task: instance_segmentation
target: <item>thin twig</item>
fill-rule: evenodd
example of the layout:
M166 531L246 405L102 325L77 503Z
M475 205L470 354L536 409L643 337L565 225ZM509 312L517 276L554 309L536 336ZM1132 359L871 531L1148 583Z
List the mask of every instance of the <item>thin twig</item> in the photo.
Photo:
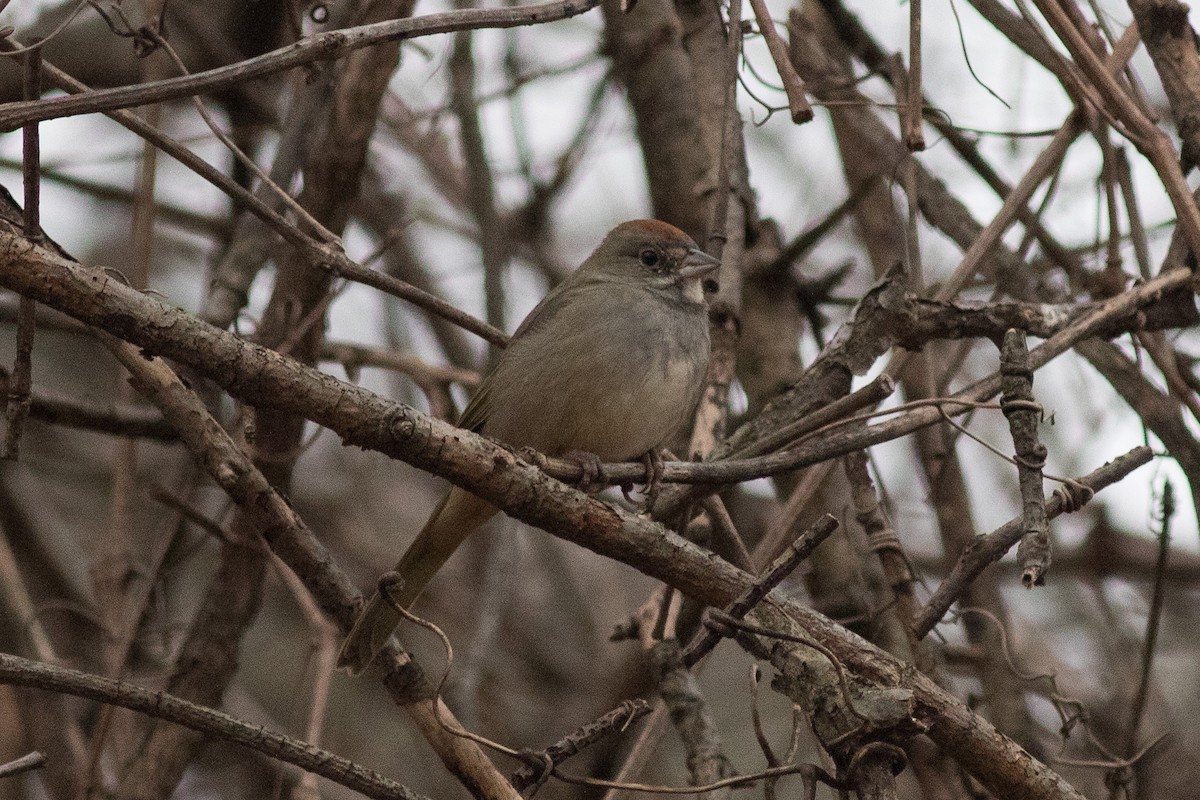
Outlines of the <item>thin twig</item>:
M802 516L828 477L835 463L832 459L825 462L812 465L804 469L779 513L756 545L753 554L755 564L766 564L783 552L788 542L795 539Z
M595 720L584 725L538 753L531 754L531 762L515 771L510 780L516 791L523 791L539 779L539 770L543 765L542 755L550 766L555 767L567 759L616 732L623 732L643 717L651 713L652 706L643 699L627 700Z
M333 275L372 287L398 298L408 301L457 325L477 335L501 349L507 345L509 337L501 330L460 310L444 300L411 284L381 272L365 268L346 258L339 258L321 262L321 266Z
M467 9L390 20L315 34L285 47L229 65L184 76L117 88L91 91L86 94L5 104L0 113L0 130L11 130L28 123L85 114L107 112L202 94L215 94L252 80L322 61L335 61L354 51L380 44L469 29L506 28L552 22L580 15L599 5L599 0L555 0L547 3L499 8Z
M75 190L94 199L126 205L133 203L133 192L126 187L109 184L96 179L68 173L69 165L58 167L43 162L40 173L42 180ZM222 237L228 231L228 223L223 219L167 201L159 200L159 215L163 221L185 230L216 238ZM20 160L0 157L0 168L21 170Z
M407 375L420 387L435 384L457 384L469 388L476 387L482 378L477 371L428 363L413 353L377 348L350 342L327 340L322 343L321 358L341 365L353 379L361 367L372 367L391 370Z
M1001 408L1008 421L1014 444L1022 505L1023 531L1017 554L1022 570L1022 583L1028 588L1042 584L1051 562L1048 520L1043 499L1043 468L1047 455L1046 447L1041 444L1037 429L1043 410L1035 401L1032 393L1033 373L1028 364L1028 353L1023 332L1011 329L1005 335L1002 346L1000 367L1002 388Z
M468 186L468 207L478 230L478 239L482 263L486 323L498 330L504 329L505 309L503 278L509 257L508 235L498 209L493 175L480 116L481 110L475 96L476 70L472 47L474 35L470 28L456 32L449 62L451 102L458 124L460 145L464 156ZM504 345L493 342L492 361ZM470 0L459 0L456 7L465 11Z
M297 701L306 718L304 729L304 740L314 746L320 746L326 719L333 676L342 638L336 625L324 615L310 592L299 578L276 554L272 553L271 558L273 569L287 589L309 626L311 639L311 654L303 674L311 677L308 694ZM321 797L315 773L305 772L300 779L299 785L293 789L292 800L298 800L302 797L317 800Z
M770 55L780 77L783 89L787 97L791 118L794 123L801 124L811 121L813 117L812 108L807 99L805 86L791 62L786 45L780 36L764 0L749 0L761 34L766 42Z
M822 5L830 16L841 39L867 67L885 79L893 81L893 87L898 95L902 93L899 84L895 82L902 72L902 65L891 63L888 54L841 2L823 0ZM967 134L985 132L953 124L945 115L932 108L924 99L924 118L1003 200L1012 190L1012 186L997 172L980 152L977 139ZM1070 274L1077 271L1079 261L1052 236L1040 219L1040 211L1034 212L1025 206L1018 210L1018 221L1035 237L1050 258ZM997 28L1005 30L1004 20L1011 21L1010 12L1003 8L989 6L980 12L993 11L992 16L1001 15L999 23L992 21ZM1034 132L1046 136L1052 136L1058 129ZM1047 48L1049 55L1061 63L1061 60L1053 50Z
M927 672L928 665L923 662L919 640L912 632L912 624L917 611L916 600L913 593L913 574L903 547L881 502L868 468L868 457L866 451L858 451L843 458L843 467L849 484L857 519L866 534L871 551L877 556L894 599L900 622L904 630L912 657L919 668Z
M909 66L907 78L906 96L902 103L906 111L903 117L904 126L903 137L906 145L910 152L922 151L926 147L922 129L922 50L921 41L922 19L922 0L909 0L910 11L909 20Z
M323 240L315 246L306 235L267 203L241 186L237 182L194 154L181 143L173 139L128 110L119 109L106 112L109 117L140 137L147 140L232 198L235 202L261 219L286 240L313 252L318 252L329 240ZM93 90L61 70L49 64L43 64L43 70L48 83L68 93L70 97L91 97ZM18 48L18 44L10 36L0 40L0 51L7 55Z
M177 439L176 433L156 411L124 404L107 407L87 403L68 396L33 390L31 394L31 404L30 417L44 423L122 436L169 441ZM6 401L9 389L7 377L0 373L0 403Z
M710 520L714 533L723 540L717 552L728 552L730 560L741 569L753 573L754 567L752 558L746 547L745 541L739 533L720 495L711 495L703 500L701 504Z
M1077 110L1070 115L1053 139L1005 199L1002 207L970 246L952 276L942 284L934 297L939 300L952 299L975 273L983 259L995 245L1021 209L1025 208L1036 189L1061 161L1068 148L1086 127L1086 119L1083 113ZM1119 71L1127 63L1139 41L1135 27L1131 25L1103 64L1105 74Z
M1153 165L1176 212L1181 227L1193 252L1200 252L1200 212L1181 171L1177 152L1172 141L1143 111L1133 97L1118 82L1115 76L1120 71L1111 69L1112 57L1105 63L1088 43L1084 35L1056 0L1034 0L1040 11L1063 42L1094 88L1096 109L1113 123L1115 127L1139 149ZM1125 34L1137 26L1132 24Z
M778 427L765 436L755 441L753 446L735 451L734 455L745 458L771 452L796 443L806 435L847 419L860 410L875 406L892 395L896 385L894 380L888 373L882 373L865 386L787 424Z
M245 153L221 127L208 110L199 96L193 96L191 100L198 113L211 131L241 165L255 176L259 182L259 189L270 193L274 201L286 208L299 219L306 228L316 232L320 238L332 239L337 237L322 225L298 202L289 193L285 191L251 158ZM167 40L151 26L147 26L146 31L154 43L166 53L183 76L189 74L186 65Z
M625 783L617 781L573 776L554 770L554 776L564 782L578 785L622 790L652 794L685 795L701 795L721 789L752 786L760 780L768 780L791 775L808 776L836 789L847 789L847 785L815 765L806 764L791 764L744 775L733 776L701 785L681 787L635 783Z
M775 560L759 579L722 614L720 618L723 625L728 619L739 620L743 618L825 540L839 527L839 522L832 515L826 514L799 536L785 552ZM720 631L713 626L705 625L702 630L689 644L681 656L682 663L687 667L693 666L714 647L721 637Z
M7 405L5 410L6 426L3 440L0 444L0 459L14 460L18 458L22 432L31 408L32 366L36 305L32 299L22 296L19 302L16 337L16 352L8 387ZM40 221L40 177L41 155L39 125L35 121L22 127L22 168L24 197L23 226L25 236L36 242L42 241ZM33 47L24 56L22 89L25 99L34 100L41 95L41 47Z
M0 778L5 778L14 776L29 771L42 768L46 762L46 758L44 754L37 751L33 751L19 758L6 763L0 766Z
M1017 517L986 536L980 536L962 553L952 569L914 621L914 629L918 638L923 638L938 622L947 611L961 592L983 569L999 560L1021 538L1024 526L1022 518ZM1135 469L1148 463L1154 455L1148 447L1137 447L1078 480L1076 484L1092 494L1122 479ZM1090 494L1057 490L1045 502L1045 511L1048 518L1053 518L1064 512L1076 510L1081 500L1086 502Z
M615 786L609 787L601 800L625 800L628 796L623 787L632 783L631 778L640 774L653 755L658 745L668 729L669 715L665 703L658 697L647 721L642 727L641 732L621 764L618 772L614 777Z
M1176 510L1173 484L1168 480L1164 482L1159 512L1160 528L1158 539L1158 551L1153 573L1154 577L1140 668L1140 678L1131 708L1127 731L1125 752L1131 752L1136 745L1137 737L1149 690L1153 661L1159 633L1164 602L1166 570L1170 547L1170 527Z
M244 746L312 772L370 797L388 800L427 800L406 787L333 753L312 746L307 743L241 720L219 711L185 701L163 691L152 691L132 684L0 653L0 684L29 687L85 698L133 710L155 718L172 722L224 741Z

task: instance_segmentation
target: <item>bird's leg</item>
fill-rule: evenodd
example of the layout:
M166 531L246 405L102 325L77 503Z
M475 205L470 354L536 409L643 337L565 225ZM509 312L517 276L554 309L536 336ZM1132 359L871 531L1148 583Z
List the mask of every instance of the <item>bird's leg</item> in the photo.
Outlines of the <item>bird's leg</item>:
M581 491L588 492L603 488L607 485L602 461L597 454L588 451L578 450L570 450L563 453L561 457L565 460L578 465L581 469L582 474L577 486Z

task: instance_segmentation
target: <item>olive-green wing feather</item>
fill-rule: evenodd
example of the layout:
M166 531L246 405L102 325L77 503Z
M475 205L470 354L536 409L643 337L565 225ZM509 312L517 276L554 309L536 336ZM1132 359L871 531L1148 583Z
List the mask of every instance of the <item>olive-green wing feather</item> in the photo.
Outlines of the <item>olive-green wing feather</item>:
M562 294L564 288L573 282L571 275L545 296L524 319L511 338L509 346L546 324L562 307L562 302L558 299ZM458 426L471 431L479 432L485 424L490 413L491 405L490 396L493 383L490 372L480 384L458 421Z
M489 398L492 383L490 376L482 381L457 422L459 427L472 431L479 432L486 421L490 407Z

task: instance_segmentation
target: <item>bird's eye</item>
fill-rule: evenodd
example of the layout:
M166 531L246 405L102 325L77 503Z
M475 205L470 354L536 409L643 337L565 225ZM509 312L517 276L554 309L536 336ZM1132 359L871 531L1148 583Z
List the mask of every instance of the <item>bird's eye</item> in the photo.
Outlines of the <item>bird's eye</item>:
M640 252L639 259L642 264L647 267L654 267L658 265L660 261L660 257L657 251L650 249L645 249Z

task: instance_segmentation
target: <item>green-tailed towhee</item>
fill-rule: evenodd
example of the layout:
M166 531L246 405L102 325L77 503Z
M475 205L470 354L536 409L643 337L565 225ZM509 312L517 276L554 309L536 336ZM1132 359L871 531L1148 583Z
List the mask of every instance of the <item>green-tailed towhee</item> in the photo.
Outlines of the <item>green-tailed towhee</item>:
M710 350L704 280L720 265L681 230L657 220L635 220L618 225L572 275L552 290L526 318L462 415L460 425L517 447L528 447L549 455L588 453L606 462L622 461L658 451L689 419L701 396ZM395 568L404 581L392 595L399 605L408 608L465 537L497 512L495 507L460 488L452 486ZM377 593L362 613L342 648L338 664L356 673L364 669L383 646L401 618Z

